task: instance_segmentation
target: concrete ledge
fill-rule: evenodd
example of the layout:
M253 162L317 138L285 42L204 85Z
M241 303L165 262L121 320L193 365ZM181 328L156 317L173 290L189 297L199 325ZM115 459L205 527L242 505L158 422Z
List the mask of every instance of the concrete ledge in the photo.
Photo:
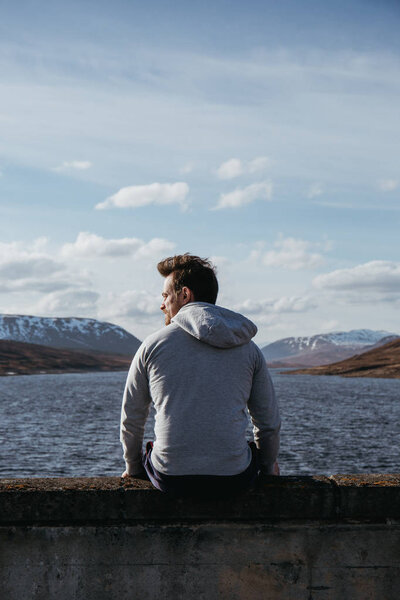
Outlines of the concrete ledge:
M116 525L155 521L159 522L184 521L229 521L242 522L321 521L333 522L353 520L382 523L389 519L400 520L400 474L343 475L304 477L266 477L255 490L228 500L216 500L174 499L153 489L149 482L136 479L104 478L6 479L0 480L0 525L32 525L36 526L86 524Z
M38 479L0 479L0 597L9 600L175 600L393 600L399 596L400 582L400 475L337 475L329 477L270 477L261 482L257 489L234 499L201 501L173 499L153 489L147 481L114 478Z

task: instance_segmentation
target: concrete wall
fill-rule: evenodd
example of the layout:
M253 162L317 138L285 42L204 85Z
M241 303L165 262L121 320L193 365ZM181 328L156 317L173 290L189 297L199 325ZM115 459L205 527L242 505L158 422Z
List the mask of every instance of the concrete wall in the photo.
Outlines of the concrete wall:
M97 600L228 599L263 600L274 599L397 600L400 596L400 475L377 476L287 477L266 479L257 490L228 501L174 500L152 489L147 482L136 480L124 482L118 478L84 479L0 480L0 600L49 600Z

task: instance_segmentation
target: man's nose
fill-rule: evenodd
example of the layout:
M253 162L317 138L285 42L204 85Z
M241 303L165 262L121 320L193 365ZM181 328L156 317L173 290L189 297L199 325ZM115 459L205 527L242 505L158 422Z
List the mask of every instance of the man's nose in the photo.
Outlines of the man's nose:
M163 312L165 309L165 302L163 301L160 307L160 308Z

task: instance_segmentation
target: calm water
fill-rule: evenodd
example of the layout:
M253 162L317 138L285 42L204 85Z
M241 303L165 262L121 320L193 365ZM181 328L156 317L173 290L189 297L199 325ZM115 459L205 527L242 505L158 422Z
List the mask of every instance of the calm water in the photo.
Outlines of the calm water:
M1 438L0 477L51 476L81 476L120 475L124 468L119 440L119 421L121 401L126 373L79 374L0 377L0 432ZM282 412L282 429L280 461L282 474L317 474L379 472L400 472L398 453L400 410L400 380L366 379L297 375L286 375L271 371ZM146 428L146 438L151 440L151 421Z

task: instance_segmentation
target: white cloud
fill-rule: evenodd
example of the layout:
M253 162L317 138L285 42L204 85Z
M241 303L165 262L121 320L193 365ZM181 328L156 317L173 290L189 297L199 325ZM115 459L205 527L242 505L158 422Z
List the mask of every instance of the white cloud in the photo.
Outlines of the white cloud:
M268 157L262 156L260 156L248 162L245 166L245 171L249 173L255 173L263 171L271 165L271 161Z
M117 294L111 293L107 295L104 305L100 310L101 317L105 319L118 320L126 318L132 318L137 322L141 323L156 322L155 317L160 317L159 321L161 326L163 322L163 316L160 309L161 301L162 303L161 290L158 296L150 293L144 290L129 290Z
M42 237L37 238L32 242L31 247L31 251L36 252L45 252L46 249L49 241L47 237L46 236L42 236Z
M92 316L96 314L97 310L97 302L99 298L99 294L91 290L69 290L53 292L45 296L37 303L35 310L38 314L60 316Z
M68 288L79 285L78 281L71 282L66 273L63 277L58 275L41 278L30 277L4 281L0 280L0 293L9 292L22 292L25 294L30 292L47 293Z
M216 267L217 271L221 268L225 268L225 267L230 265L232 261L228 258L222 255L212 255L208 258L215 267Z
M82 170L86 170L92 167L92 163L89 161L82 161L74 160L72 161L65 161L60 165L54 168L53 170L57 172L71 171L76 170L80 171Z
M277 249L264 252L261 245L251 253L251 258L261 261L263 265L270 267L282 268L292 270L313 269L319 267L324 261L323 256L319 253L310 251L314 244L304 240L288 237L290 238L279 238L274 245ZM321 245L315 244L319 247Z
M317 183L313 183L309 188L308 192L307 193L307 198L312 199L321 195L322 195L323 191L321 184Z
M221 164L217 170L217 174L220 179L231 179L241 175L243 172L243 168L242 161L236 158L232 158L227 161Z
M280 313L301 312L305 312L316 308L316 304L311 298L307 297L302 297L292 296L290 297L282 297L275 301L273 307L273 312Z
M67 243L63 245L61 252L64 257L84 257L91 258L103 256L104 257L113 257L130 256L136 258L152 257L157 256L162 253L169 253L175 246L175 244L165 239L159 238L154 238L147 243L140 239L134 238L107 239L92 233L86 232L80 232L77 237L76 241L72 243Z
M400 298L400 263L388 261L372 261L351 268L341 269L328 273L317 276L313 281L313 285L318 288L336 292L346 292L350 297L356 295L359 301L368 301L375 297L388 300Z
M63 287L66 282L59 279L60 274L65 275L65 266L61 263L57 261L40 251L40 247L44 242L43 238L34 242L30 245L24 245L20 242L0 243L0 289L3 291L7 290L40 289L52 284Z
M213 209L214 210L229 208L237 208L253 202L256 200L271 200L273 187L271 182L261 182L252 184L244 188L238 188L230 193L221 194L217 204Z
M28 292L48 292L87 284L87 276L82 273L71 273L66 265L56 260L44 251L47 243L47 238L39 238L30 244L24 244L20 242L0 243L0 291Z
M378 184L379 185L379 189L384 192L389 192L393 191L397 189L399 185L399 181L398 180L390 179L386 179L384 180L380 180Z
M309 297L303 297L293 296L289 297L285 296L277 299L268 299L260 301L256 301L248 299L234 306L237 311L247 314L265 314L295 313L306 312L315 308L316 306L315 302Z
M46 277L56 272L64 269L64 266L50 258L38 255L28 256L21 254L20 256L13 258L5 259L2 257L0 264L0 279L7 280L19 280L33 277L35 278Z
M183 181L170 184L153 183L148 185L131 186L122 188L115 194L111 196L104 201L96 205L95 209L124 208L134 208L151 205L162 205L179 204L183 210L187 207L186 199L189 192L189 185Z
M269 158L264 156L260 156L252 160L245 162L237 158L232 158L221 164L217 171L217 176L221 179L232 179L244 174L251 174L263 171L268 167L269 167L271 162Z
M142 243L137 252L135 253L134 258L149 258L153 259L157 258L161 255L166 256L164 255L169 253L175 248L176 244L165 239L161 238L154 238L146 243Z

